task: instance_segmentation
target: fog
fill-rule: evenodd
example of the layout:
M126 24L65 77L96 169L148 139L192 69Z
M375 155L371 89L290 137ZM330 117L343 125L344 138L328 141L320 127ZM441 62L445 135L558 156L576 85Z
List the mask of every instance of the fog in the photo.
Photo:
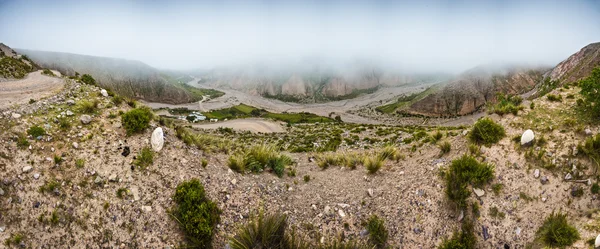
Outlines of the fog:
M152 66L165 69L209 69L217 67L254 64L269 65L296 65L315 62L339 65L358 63L370 63L405 71L424 72L439 71L457 73L479 65L493 63L514 63L540 65L554 65L589 43L600 41L600 5L598 1L422 1L418 3L391 1L169 1L0 1L0 42L16 48L63 52L140 60Z

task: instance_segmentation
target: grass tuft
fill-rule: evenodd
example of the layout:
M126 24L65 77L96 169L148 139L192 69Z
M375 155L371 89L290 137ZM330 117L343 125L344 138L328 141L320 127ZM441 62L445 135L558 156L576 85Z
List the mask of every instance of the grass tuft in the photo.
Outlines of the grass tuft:
M551 216L548 216L542 225L538 230L536 234L538 239L545 245L549 247L553 247L564 248L571 245L575 242L580 239L580 235L576 228L568 224L567 218L566 214L556 213L552 212Z

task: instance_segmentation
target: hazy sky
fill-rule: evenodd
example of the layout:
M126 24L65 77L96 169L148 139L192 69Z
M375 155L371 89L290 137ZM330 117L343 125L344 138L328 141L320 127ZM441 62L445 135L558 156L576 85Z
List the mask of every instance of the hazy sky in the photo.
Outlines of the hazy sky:
M418 1L411 2L389 1L193 1L20 1L0 1L0 41L12 47L123 58L140 60L156 67L174 69L206 68L259 61L278 64L292 62L307 58L320 58L327 61L343 62L367 60L385 62L388 66L409 70L440 70L458 72L481 64L515 62L553 65L590 43L600 41L600 2L571 0L561 1Z

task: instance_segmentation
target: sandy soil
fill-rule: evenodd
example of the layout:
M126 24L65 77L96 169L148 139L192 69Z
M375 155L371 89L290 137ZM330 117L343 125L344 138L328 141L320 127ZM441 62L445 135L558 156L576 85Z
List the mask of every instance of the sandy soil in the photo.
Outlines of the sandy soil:
M256 132L266 133L281 132L285 131L280 123L275 122L262 119L235 119L237 120L223 121L225 122L209 123L197 124L191 125L195 128L208 129L216 129L222 127L231 128L237 130Z
M2 82L0 84L0 109L5 109L13 105L22 104L26 103L31 99L37 100L54 94L62 88L64 84L64 79L57 77L52 77L43 75L41 70L28 74L24 79ZM54 71L55 74L60 75L57 71Z

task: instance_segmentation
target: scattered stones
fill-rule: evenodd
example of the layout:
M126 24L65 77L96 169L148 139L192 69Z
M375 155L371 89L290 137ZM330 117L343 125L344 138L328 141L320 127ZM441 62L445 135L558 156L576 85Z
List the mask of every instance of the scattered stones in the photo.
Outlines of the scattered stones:
M100 92L103 97L108 97L108 94L106 90L104 89L103 88Z
M154 151L159 152L162 148L164 144L164 136L163 131L161 127L157 127L153 132L151 136L151 144Z
M488 230L488 227L484 225L482 225L482 233L484 240L488 240L490 237Z
M593 135L593 131L592 133L591 129L587 128L584 130L584 132L586 136L590 136Z
M5 227L0 227L0 232L4 232L5 231Z
M39 173L35 173L33 176L35 180L36 178L36 180L39 179L40 175Z
M600 234L598 235L597 236L595 240L594 247L596 248L600 247Z
M515 229L515 233L518 237L520 235L521 231L522 231L520 227L518 227Z
M481 197L485 195L485 191L481 189L475 188L473 188L473 190L477 197Z
M17 113L14 113L14 111L11 115L11 116L13 119L17 119L21 118L21 114Z
M325 205L324 210L325 215L329 215L333 212L332 211L330 206L326 206Z
M521 145L524 146L528 146L532 145L535 137L533 131L529 129L522 134L521 139Z
M110 182L117 182L118 180L117 175L115 174L111 174L108 179Z
M541 183L544 184L548 183L548 179L547 176L542 176L540 180Z
M367 192L369 196L369 197L373 197L374 195L373 189L369 188L367 191Z
M564 179L567 180L571 180L572 179L572 175L569 173L568 172Z
M77 142L73 142L72 145L72 146L74 149L78 149L79 147L78 143Z
M345 213L341 208L340 210L339 208L338 213L341 218L343 218L347 215Z
M236 185L237 181L235 178L231 180L231 184L234 185Z
M150 212L152 211L152 207L150 206L143 206L142 205L141 210L145 212Z
M126 145L123 149L123 152L121 154L122 156L127 157L130 153L130 148L127 146Z
M534 177L537 178L539 178L540 174L540 170L539 169L535 169L534 173Z
M67 104L73 106L71 105L75 105L75 101L71 99L70 99L66 101Z
M22 168L23 173L27 173L29 172L33 169L32 166L26 166Z
M99 184L103 183L103 181L101 177L99 176L97 176L94 181L95 184Z
M68 110L65 112L66 117L67 116L73 116L74 114L72 111Z
M5 192L4 191L1 187L0 189L0 196L3 196Z
M89 115L82 115L80 118L81 123L84 124L89 124L92 120L91 116Z

